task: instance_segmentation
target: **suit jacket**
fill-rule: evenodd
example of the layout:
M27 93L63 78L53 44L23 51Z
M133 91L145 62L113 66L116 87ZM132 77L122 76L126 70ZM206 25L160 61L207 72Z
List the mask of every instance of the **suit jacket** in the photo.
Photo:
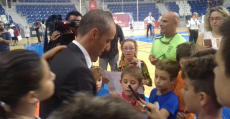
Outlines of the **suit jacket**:
M78 92L88 92L92 93L96 96L96 86L93 75L92 74L90 70L87 66L85 58L83 54L83 53L78 46L73 43L70 43L67 48L59 53L54 57L50 63L50 67L54 74L56 74L56 80L54 81L55 87L55 91L53 96L47 100L41 102L40 107L40 118L44 119L48 118L49 115L59 107L61 103L69 98Z

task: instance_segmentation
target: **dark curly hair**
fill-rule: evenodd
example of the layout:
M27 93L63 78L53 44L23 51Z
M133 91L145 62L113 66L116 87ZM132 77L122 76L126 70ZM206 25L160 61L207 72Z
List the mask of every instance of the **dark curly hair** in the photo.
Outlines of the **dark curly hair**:
M182 78L185 79L187 78L188 79L191 81L194 88L194 92L198 93L199 92L203 92L207 94L211 99L217 108L221 108L222 107L218 102L216 96L216 94L214 88L214 78L215 76L213 70L216 66L214 55L207 55L205 56L199 57L195 57L191 59L185 64L183 69L182 70Z
M130 104L123 100L119 98L113 96L99 97L92 96L91 94L78 93L73 98L68 101L65 101L61 107L57 111L53 112L49 118L47 119L142 119L140 115Z

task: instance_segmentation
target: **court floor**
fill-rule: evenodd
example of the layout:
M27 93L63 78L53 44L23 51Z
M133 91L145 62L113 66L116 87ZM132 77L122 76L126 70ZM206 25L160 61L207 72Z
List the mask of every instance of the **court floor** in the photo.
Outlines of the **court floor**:
M155 66L154 66L149 62L148 58L150 50L151 50L153 40L152 42L150 39L151 38L146 38L146 30L134 30L134 32L133 33L129 31L123 31L125 36L125 38L132 38L136 40L138 44L138 52L137 57L145 62L148 68L150 75L152 79L153 80L154 80L155 74ZM19 42L19 46L10 46L11 50L18 49L25 49L32 50L36 52L40 55L42 56L43 54L43 45L41 44L37 44L37 42L38 42L36 37L33 37L29 39L30 44L27 44L27 40L24 38ZM177 28L177 32L180 34L188 41L188 39L187 28ZM145 94L147 97L149 96L152 89L155 88L155 84L152 85L154 86L151 87L145 86ZM160 31L159 29L155 29L155 33L158 34L160 33ZM98 61L94 63L92 63L96 66L100 65L99 64ZM110 70L110 66L108 66L108 71ZM120 49L120 44L119 46L119 51ZM121 52L119 54L121 57ZM152 82L154 83L154 81Z

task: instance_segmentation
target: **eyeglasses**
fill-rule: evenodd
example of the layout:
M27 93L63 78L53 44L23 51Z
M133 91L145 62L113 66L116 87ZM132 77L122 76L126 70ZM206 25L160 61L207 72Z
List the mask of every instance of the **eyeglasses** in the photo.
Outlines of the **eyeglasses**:
M136 49L134 48L123 48L124 51L134 51Z
M222 18L217 18L219 17L215 18L209 18L209 21L211 22L218 21L216 22L222 21Z

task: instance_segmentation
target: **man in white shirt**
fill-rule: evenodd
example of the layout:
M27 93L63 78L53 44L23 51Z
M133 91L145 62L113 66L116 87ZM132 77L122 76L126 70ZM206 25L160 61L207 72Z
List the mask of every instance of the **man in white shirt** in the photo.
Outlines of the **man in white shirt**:
M198 17L198 13L194 12L193 15L193 17L188 21L187 26L188 28L189 42L193 42L193 39L195 43L196 43L198 36L199 27L200 23L197 19Z
M146 23L147 21L147 32L146 35L148 39L148 33L150 29L151 31L152 22L156 21L155 20L152 16L152 14L153 13L149 12L149 16L147 16L144 20Z

